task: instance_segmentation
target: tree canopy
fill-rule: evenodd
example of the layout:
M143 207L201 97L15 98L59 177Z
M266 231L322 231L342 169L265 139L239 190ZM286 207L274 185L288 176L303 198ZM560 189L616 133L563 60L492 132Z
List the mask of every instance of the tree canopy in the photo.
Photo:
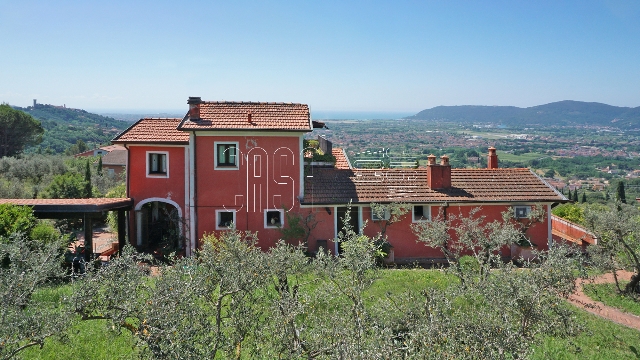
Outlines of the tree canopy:
M12 156L21 152L27 146L39 144L42 140L44 130L40 122L27 113L13 109L7 104L0 104L0 157L8 156Z

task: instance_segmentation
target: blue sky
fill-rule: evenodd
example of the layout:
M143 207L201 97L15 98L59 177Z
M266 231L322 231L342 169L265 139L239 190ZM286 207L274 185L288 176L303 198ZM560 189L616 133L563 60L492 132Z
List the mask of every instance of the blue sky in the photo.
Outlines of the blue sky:
M3 50L0 54L0 101L27 107L35 97L40 102L99 111L186 111L188 96L200 96L205 100L272 101L308 103L313 111L394 112L414 113L437 105L510 105L526 107L562 100L592 101L631 107L640 106L640 1L330 1L133 1L58 1L0 0L0 36Z

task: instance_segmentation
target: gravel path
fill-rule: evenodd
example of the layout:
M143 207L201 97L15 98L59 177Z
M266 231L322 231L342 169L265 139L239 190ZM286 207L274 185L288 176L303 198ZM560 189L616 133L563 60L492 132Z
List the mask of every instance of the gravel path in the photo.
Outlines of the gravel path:
M576 291L569 297L569 301L575 305L591 313L612 321L640 331L640 317L617 309L606 305L602 302L591 300L583 291L583 284L593 284L610 283L614 282L613 274L610 273L598 276L592 279L580 279L576 280ZM632 272L624 271L617 271L618 280L630 280Z

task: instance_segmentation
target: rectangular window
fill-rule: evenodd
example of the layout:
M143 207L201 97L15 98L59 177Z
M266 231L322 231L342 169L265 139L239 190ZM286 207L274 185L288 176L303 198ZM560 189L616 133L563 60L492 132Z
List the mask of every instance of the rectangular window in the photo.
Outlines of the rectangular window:
M168 177L168 152L147 152L147 177Z
M284 220L284 211L282 210L265 210L265 217L264 221L265 228L279 228L283 226Z
M514 214L515 218L527 218L529 215L530 211L530 207L528 206L515 206L514 209Z
M413 208L413 222L428 221L430 220L430 206L426 205L414 205Z
M237 151L238 145L237 143L229 143L215 142L215 169L238 169L238 155Z
M236 210L216 210L216 230L223 230L232 228L236 221Z
M379 209L379 212L375 212L374 209L371 209L371 217L373 221L389 220L390 218L390 213L389 209Z

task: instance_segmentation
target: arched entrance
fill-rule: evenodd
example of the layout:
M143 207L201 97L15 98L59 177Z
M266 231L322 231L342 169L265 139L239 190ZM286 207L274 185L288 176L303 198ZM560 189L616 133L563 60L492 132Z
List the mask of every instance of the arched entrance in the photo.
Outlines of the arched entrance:
M158 198L151 198L140 202L136 205L137 245L140 250L145 251L161 256L169 254L173 252L179 253L183 252L185 245L185 238L182 225L183 221L182 213L178 204L168 199Z

